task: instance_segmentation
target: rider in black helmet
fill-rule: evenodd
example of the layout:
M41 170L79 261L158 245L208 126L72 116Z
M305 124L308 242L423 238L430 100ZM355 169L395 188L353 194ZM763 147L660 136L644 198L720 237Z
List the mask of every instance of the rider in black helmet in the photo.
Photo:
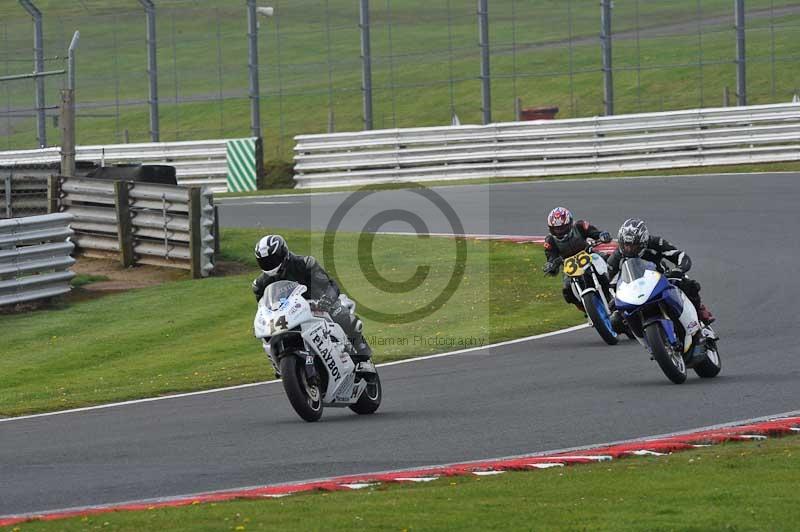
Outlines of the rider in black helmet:
M610 256L608 263L610 280L618 273L622 263L625 258L639 257L652 262L685 293L696 309L700 320L708 325L714 322L714 317L700 299L700 283L684 275L690 270L692 263L690 257L683 251L677 248L662 237L650 235L645 223L642 219L632 218L625 221L620 228L618 235L618 249ZM662 264L662 258L675 265L673 269L665 270Z
M266 235L255 246L255 257L263 273L252 282L252 288L258 302L261 299L267 286L276 281L285 280L299 282L307 287L306 297L319 301L320 305L328 311L333 321L339 324L350 340L356 351L352 358L357 362L366 361L372 356L372 350L361 332L361 321L339 300L340 292L338 284L327 274L314 257L296 255L290 252L284 238L279 235Z

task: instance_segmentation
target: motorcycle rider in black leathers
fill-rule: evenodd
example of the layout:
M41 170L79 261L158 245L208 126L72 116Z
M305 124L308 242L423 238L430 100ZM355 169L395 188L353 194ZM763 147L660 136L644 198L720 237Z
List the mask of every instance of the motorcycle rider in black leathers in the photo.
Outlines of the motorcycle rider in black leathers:
M619 230L618 237L619 246L608 259L609 279L613 279L620 270L622 262L625 258L636 257L652 262L677 286L681 289L696 308L699 319L706 324L711 324L716 320L700 299L700 283L684 275L690 270L692 263L690 257L685 253L660 236L650 235L644 221L640 219L633 218L625 221ZM663 259L673 264L677 267L666 271L662 264ZM612 316L612 324L619 323L620 315Z
M338 285L319 264L314 257L297 255L290 252L284 239L279 235L267 235L258 242L255 248L255 255L262 272L252 283L252 289L258 302L269 284L282 280L294 281L308 287L304 297L318 301L320 307L328 312L332 320L340 325L355 349L351 357L356 363L368 360L372 354L372 350L361 332L362 322L339 300L340 290Z
M544 249L547 260L542 269L546 274L556 276L562 261L567 258L585 250L587 246L587 237L603 242L611 242L611 237L609 233L598 229L587 221L579 220L574 223L572 213L564 207L556 207L549 213L547 221L549 232L545 239ZM562 293L566 302L574 305L582 312L584 312L583 303L575 297L568 277L564 276L563 280Z

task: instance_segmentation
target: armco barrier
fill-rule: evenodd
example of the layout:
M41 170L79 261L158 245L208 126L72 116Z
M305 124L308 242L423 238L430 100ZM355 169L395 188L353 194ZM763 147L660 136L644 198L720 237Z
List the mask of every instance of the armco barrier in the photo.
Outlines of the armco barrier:
M74 240L79 253L89 256L119 260L125 266L145 264L191 270L194 278L207 277L213 270L217 244L216 215L211 191L206 188L163 185L133 182L61 177L58 181L57 199L60 211L74 216L72 227L75 232Z
M0 169L0 218L12 218L25 216L46 214L48 210L47 194L48 182L46 177L33 176Z
M295 150L295 180L299 188L483 178L523 177L625 171L800 160L800 103L680 111L561 120L501 123L482 126L460 126L399 129L297 136Z
M127 144L76 147L76 161L92 161L97 164L108 165L120 163L166 164L175 167L179 185L189 186L195 185L208 187L212 192L227 192L229 167L227 139L216 140ZM60 161L59 147L42 149L9 151L0 152L0 166L51 163ZM242 139L252 143L254 156L237 161L237 170L259 176L263 170L260 156L262 152L260 139Z
M46 215L4 220L0 220L0 306L56 296L70 291L70 281L75 275L67 269L76 261L71 256L74 247L69 238L73 233L69 226L72 219L71 214L51 214Z

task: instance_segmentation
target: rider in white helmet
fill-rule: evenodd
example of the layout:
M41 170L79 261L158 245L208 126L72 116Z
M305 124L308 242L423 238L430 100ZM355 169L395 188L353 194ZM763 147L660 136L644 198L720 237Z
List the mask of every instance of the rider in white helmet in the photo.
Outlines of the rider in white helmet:
M255 248L255 257L263 273L253 281L252 288L257 300L261 299L267 286L275 281L286 280L298 282L307 287L306 297L319 301L320 305L328 311L333 321L339 324L347 335L356 351L352 356L355 362L367 361L372 356L372 351L361 331L361 321L339 300L340 292L338 284L331 278L314 257L297 255L290 252L284 238L279 235L267 235L260 239Z
M549 233L544 240L544 249L547 261L543 267L544 274L556 276L563 259L570 257L586 249L588 238L603 242L611 242L610 233L600 230L587 221L583 220L574 221L572 213L564 207L556 207L548 215L547 222ZM583 304L575 296L570 286L569 279L564 275L562 290L563 297L567 303L574 304L580 311L584 312Z

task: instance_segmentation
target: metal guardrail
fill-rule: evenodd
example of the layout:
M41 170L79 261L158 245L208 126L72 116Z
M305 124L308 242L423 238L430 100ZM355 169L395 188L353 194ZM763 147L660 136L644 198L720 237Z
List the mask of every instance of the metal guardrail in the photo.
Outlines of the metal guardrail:
M124 266L145 264L191 270L194 278L207 277L214 269L215 253L218 247L218 233L212 192L207 188L174 186L122 181L112 181L83 178L61 177L58 181L57 197L60 211L71 214L74 218L72 227L75 232L73 239L80 253L89 256L120 260Z
M228 139L216 140L126 144L98 146L76 146L76 161L90 161L103 165L118 163L168 164L175 167L179 185L188 186L206 186L213 192L224 192L228 190ZM0 166L50 163L60 161L59 147L33 150L0 151Z
M19 175L7 170L0 170L0 219L44 214L48 213L47 191L48 185L47 178L27 175Z
M482 126L463 126L401 129L297 136L295 150L295 179L298 188L322 187L416 181L542 176L800 160L800 103L682 111L561 120L501 123Z
M71 256L74 246L68 239L73 233L69 226L72 219L70 214L59 213L40 216L34 216L0 221L0 306L18 303L60 295L70 291L70 281L75 275L67 269L76 262Z

